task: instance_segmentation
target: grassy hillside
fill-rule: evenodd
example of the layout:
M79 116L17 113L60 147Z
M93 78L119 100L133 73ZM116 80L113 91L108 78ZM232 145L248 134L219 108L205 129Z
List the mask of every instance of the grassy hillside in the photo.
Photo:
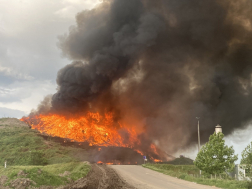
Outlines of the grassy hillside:
M16 188L15 183L22 184L24 179L29 179L33 182L29 185L38 186L44 185L55 186L63 185L76 180L87 175L91 166L87 163L83 163L84 160L88 159L88 154L84 149L68 146L63 146L59 143L53 141L49 138L46 140L36 131L29 128L29 126L17 119L11 118L0 118L0 177L5 178L5 185L11 186L12 188ZM7 168L4 168L4 162L7 161ZM1 189L1 182L0 187Z
M62 146L58 143L49 140L45 140L41 137L37 131L31 130L28 126L8 125L5 124L4 127L0 128L0 167L6 160L8 165L43 165L59 163L64 163L76 161L80 160L73 155L77 153L80 154L81 152L81 156L84 160L88 155L86 151L82 149L72 147ZM0 127L2 122L7 118L5 118L0 120ZM22 124L22 122L19 123Z
M21 178L29 179L33 181L34 183L30 185L32 185L36 187L43 186L41 185L48 186L58 186L65 185L80 178L85 177L90 170L90 165L86 163L80 162L73 162L69 163L66 163L56 164L44 166L10 166L5 169L4 167L0 167L0 176L4 175L8 177L8 179L5 184L11 186L14 180L17 180Z

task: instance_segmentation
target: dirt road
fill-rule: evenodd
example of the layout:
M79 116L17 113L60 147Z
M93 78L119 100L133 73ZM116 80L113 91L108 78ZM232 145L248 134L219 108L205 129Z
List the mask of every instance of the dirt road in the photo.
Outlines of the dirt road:
M207 186L198 184L191 182L186 181L165 175L161 173L145 168L141 166L133 165L111 165L112 168L117 171L117 172L126 182L135 187L138 189L214 189L212 188L218 189L215 187Z

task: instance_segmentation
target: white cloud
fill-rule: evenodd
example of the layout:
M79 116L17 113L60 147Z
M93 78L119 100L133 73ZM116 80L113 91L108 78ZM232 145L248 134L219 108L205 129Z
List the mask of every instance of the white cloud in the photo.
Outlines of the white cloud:
M38 0L0 0L0 101L1 113L13 111L17 110L21 112L29 113L31 109L36 108L39 103L46 95L55 93L57 71L70 62L61 57L61 51L57 48L56 44L58 40L57 36L66 33L71 25L75 24L75 15L79 12L85 9L89 9L95 6L100 0L56 0L52 1Z
M77 12L79 12L85 9L90 9L94 7L102 1L96 0L84 0L86 1L80 0L64 0L63 2L63 6L64 5L62 9L56 11L55 14L56 15L60 17L60 18L64 18L64 19L68 18L69 19L73 19L73 14Z
M25 112L26 114L30 113L31 110L36 108L40 101L42 101L44 97L48 95L56 92L56 85L50 81L43 81L43 83L40 81L34 81L30 82L17 82L13 84L12 83L11 89L3 89L1 94L1 88L0 91L0 107L3 107L11 109L19 110Z
M66 4L76 5L79 6L88 7L90 9L92 8L98 4L104 1L102 0L88 0L82 1L84 0L64 0L63 2Z
M17 79L26 80L31 80L35 78L31 76L29 76L29 75L18 72L18 71L8 67L4 67L0 66L0 74L3 74L4 75L13 77Z

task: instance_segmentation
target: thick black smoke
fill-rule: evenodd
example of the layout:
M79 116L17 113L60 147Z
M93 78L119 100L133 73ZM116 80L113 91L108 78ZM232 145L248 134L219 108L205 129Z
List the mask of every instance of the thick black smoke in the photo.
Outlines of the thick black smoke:
M67 57L74 61L59 71L57 81L59 87L57 93L53 95L51 111L66 111L74 114L89 110L100 111L105 108L117 110L120 119L129 124L144 128L147 132L140 136L143 140L152 141L168 152L172 152L196 142L196 136L197 122L195 118L200 116L202 140L206 141L218 123L223 126L224 134L229 134L236 128L242 127L251 121L252 111L252 6L252 0L154 0L105 0L99 6L91 10L83 11L76 16L77 25L71 27L68 34L60 37L59 46Z

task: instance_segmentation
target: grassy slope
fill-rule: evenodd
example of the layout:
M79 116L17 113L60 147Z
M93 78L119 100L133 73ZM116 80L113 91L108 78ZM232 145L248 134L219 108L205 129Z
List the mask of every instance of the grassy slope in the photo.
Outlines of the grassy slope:
M199 173L199 169L192 165L176 165L158 164L146 164L142 166L165 174L185 180L198 183L199 184L214 186L227 189L247 189L247 182L234 180L226 180L210 179L196 178L189 175L192 174L197 174Z
M71 180L76 180L86 175L90 169L90 165L81 162L74 154L81 154L81 158L89 156L86 151L82 149L78 148L61 146L61 145L52 141L45 140L40 136L39 136L37 131L32 130L25 126L2 124L6 122L6 118L1 118L0 122L0 176L4 175L9 177L12 180L17 178L17 173L22 170L25 172L29 173L27 178L30 178L38 184L37 186L42 185L49 185L56 186L61 185L68 182L68 178L58 176L68 170L71 174L67 177L73 179ZM7 161L7 169L4 168L4 162ZM38 169L42 169L42 173L38 175ZM45 166L39 166L41 165L47 165Z
M16 179L17 178L29 178L35 182L36 183L36 187L43 185L52 186L57 186L64 185L70 182L69 178L74 181L80 178L85 177L90 170L90 165L87 164L82 162L72 162L70 163L66 163L49 165L45 166L10 166L5 169L4 167L0 167L0 176L3 175L8 176L9 180L7 184L12 180ZM18 176L19 171L23 171L28 176ZM69 175L63 176L59 176L59 174L63 174L66 170L67 171L71 174Z
M33 156L42 156L46 162L45 164L65 163L79 160L72 155L81 152L83 157L88 155L85 150L81 149L77 149L73 147L64 147L59 144L52 141L46 141L41 137L37 135L38 133L37 131L29 129L28 127L14 127L10 126L0 130L0 165L4 165L4 161L8 161L8 165L33 165L34 163L32 160ZM39 165L39 162L35 162L35 165Z

